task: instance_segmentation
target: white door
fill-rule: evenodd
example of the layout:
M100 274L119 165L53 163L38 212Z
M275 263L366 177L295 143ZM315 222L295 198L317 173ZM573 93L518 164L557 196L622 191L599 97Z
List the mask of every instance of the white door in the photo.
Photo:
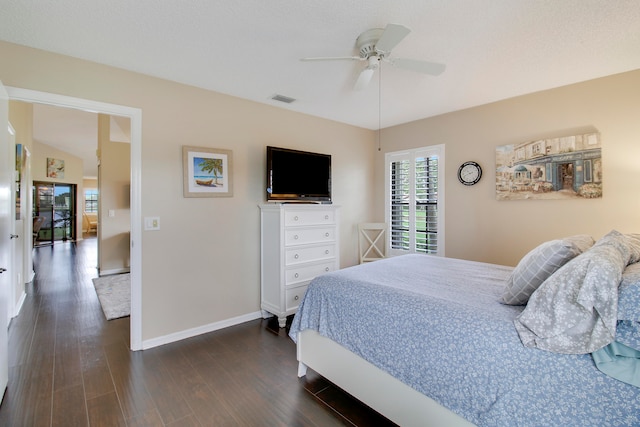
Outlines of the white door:
M10 271L10 253L12 246L10 240L12 217L11 196L10 192L14 166L9 163L9 155L8 108L8 94L0 81L0 272L0 388L0 392L3 396L8 382L8 313L9 309L10 275L14 273Z

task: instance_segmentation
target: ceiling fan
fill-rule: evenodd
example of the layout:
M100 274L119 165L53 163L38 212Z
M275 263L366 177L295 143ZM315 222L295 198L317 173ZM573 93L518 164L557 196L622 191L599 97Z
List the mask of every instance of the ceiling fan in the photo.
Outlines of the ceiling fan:
M390 57L392 49L397 45L412 31L408 28L398 24L388 24L385 29L377 28L368 30L359 35L356 41L356 46L359 52L359 56L336 57L311 57L301 58L301 61L320 61L349 60L366 61L368 65L360 72L353 89L360 90L366 87L370 81L374 73L380 67L380 61L385 61L395 67L430 75L439 75L444 71L446 66L443 64L421 60L401 58L394 58Z

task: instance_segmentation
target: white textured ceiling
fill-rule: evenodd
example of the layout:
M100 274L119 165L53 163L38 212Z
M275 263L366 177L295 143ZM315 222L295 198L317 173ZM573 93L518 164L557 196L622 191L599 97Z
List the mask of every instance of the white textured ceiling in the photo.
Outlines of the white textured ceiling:
M520 95L640 68L640 0L315 0L240 0L232 1L198 0L165 1L151 0L0 0L0 39L126 69L370 129L385 127ZM356 61L302 62L298 58L309 56L354 56L355 39L362 31L396 22L413 30L393 51L393 56L444 62L448 68L436 78L383 65L379 91L377 75L364 92L351 89L362 63ZM288 105L271 100L276 93L297 99Z

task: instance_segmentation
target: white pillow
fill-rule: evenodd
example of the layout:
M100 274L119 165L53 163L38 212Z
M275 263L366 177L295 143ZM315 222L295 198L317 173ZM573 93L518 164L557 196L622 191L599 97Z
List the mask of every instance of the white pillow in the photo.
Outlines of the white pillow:
M511 305L525 305L532 294L545 280L566 263L591 247L594 243L594 239L588 235L577 235L560 239L548 241L538 246L523 257L507 280L506 286L502 296L503 303Z

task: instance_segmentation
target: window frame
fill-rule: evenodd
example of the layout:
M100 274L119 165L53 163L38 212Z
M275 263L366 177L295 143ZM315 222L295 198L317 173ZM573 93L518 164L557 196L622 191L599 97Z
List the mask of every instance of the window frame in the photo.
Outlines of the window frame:
M418 204L416 200L416 159L435 156L438 162L437 171L437 208L436 221L437 247L435 252L427 253L431 255L445 256L445 148L444 144L436 145L385 153L385 221L388 225L387 230L387 256L394 256L412 253L426 253L416 249L416 208ZM409 199L409 250L393 248L391 236L393 228L391 221L391 212L392 208L391 197L391 167L392 163L406 160L410 161L409 172L410 184Z
M99 205L99 192L97 188L84 188L83 191L83 206L84 212L89 213L93 213L97 214L98 213ZM91 201L91 204L95 204L95 211L93 210L87 210L87 203ZM88 192L94 192L95 194L95 200L93 199L88 199L87 196Z

